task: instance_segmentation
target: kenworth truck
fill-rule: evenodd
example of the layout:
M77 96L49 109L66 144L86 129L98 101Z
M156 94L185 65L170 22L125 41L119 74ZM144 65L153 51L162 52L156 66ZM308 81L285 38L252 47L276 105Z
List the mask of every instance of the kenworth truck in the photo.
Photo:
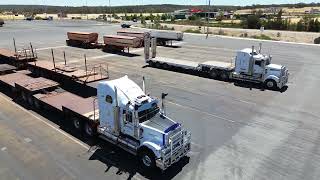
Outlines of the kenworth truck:
M199 62L175 59L160 57L156 57L156 38L151 38L151 48L152 56L149 55L150 51L150 43L146 43L145 50L145 60L149 65L157 68L170 69L176 69L178 68L186 71L187 72L192 72L198 74L202 74L210 77L214 79L218 78L224 81L232 80L236 80L246 82L260 83L264 84L267 88L272 89L276 88L280 89L287 85L289 73L285 66L271 63L272 57L269 55L263 55L261 52L261 43L260 46L259 51L255 50L254 45L251 49L248 48L237 51L234 63L223 62L210 60L205 62ZM150 35L146 35L145 41L150 42Z

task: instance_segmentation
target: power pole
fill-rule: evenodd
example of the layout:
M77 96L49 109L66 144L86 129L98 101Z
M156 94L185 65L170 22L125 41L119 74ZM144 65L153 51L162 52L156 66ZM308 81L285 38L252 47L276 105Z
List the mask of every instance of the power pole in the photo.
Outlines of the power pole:
M210 8L211 0L208 0L208 6L207 19L207 32L206 39L208 39L209 33L209 20L210 14L209 16L210 10Z
M111 21L112 16L111 5L111 1L109 0L109 8L110 20L110 24L112 20Z

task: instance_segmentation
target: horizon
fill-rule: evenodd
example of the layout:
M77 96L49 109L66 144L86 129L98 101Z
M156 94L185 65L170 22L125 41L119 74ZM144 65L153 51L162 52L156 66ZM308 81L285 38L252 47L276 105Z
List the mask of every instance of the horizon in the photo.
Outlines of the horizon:
M10 4L5 4L0 2L0 5L22 5L28 6L32 5L47 6L58 6L77 7L90 6L94 7L103 6L109 6L109 0L83 0L75 2L77 0L68 0L69 3L61 2L65 0L56 0L55 3L47 3L46 0L12 0ZM127 3L116 1L116 3L110 0L110 4L114 7L119 6L130 6L153 5L177 5L196 6L207 5L209 0L203 0L203 3L199 3L199 1L195 0L188 1L184 0L159 0L159 3L147 3L151 0L126 0ZM241 6L264 5L270 5L293 4L297 4L302 3L306 4L315 3L320 3L320 1L308 0L303 1L305 2L300 2L296 0L279 0L277 1L273 0L269 0L263 1L266 3L256 3L260 0L247 1L249 0L244 1L238 0L232 0L225 4L219 3L224 1L220 0L215 1L211 0L211 6ZM30 3L26 3L26 1L29 2ZM184 2L189 2L187 3Z

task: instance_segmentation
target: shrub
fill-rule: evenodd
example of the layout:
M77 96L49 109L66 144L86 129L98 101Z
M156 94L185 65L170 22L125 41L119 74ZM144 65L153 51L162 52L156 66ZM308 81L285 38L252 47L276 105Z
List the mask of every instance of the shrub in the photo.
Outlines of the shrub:
M268 40L275 40L270 37L266 35L262 34L260 36L258 35L251 36L251 38L257 39Z
M195 33L200 34L202 32L199 30L188 29L183 32L190 33Z
M42 20L42 18L38 16L37 17L36 15L35 20Z
M320 37L316 38L314 40L314 44L320 44Z

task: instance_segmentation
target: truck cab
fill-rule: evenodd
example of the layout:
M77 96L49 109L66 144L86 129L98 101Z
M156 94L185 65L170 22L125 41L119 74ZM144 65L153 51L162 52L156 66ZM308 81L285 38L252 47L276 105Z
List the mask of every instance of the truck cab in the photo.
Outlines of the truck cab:
M271 63L272 57L270 56L261 54L261 49L258 53L253 47L252 49L248 48L238 51L235 61L235 70L233 74L234 79L244 79L250 81L261 82L265 84L269 88L277 88L281 89L288 82L288 78L289 74L287 69L285 66Z
M121 147L129 152L139 156L143 166L146 168L158 167L163 170L164 170L184 156L190 151L190 147L191 135L188 131L184 130L181 124L174 121L170 118L166 116L165 112L159 107L159 100L149 96L135 83L126 76L115 80L99 83L97 96L99 109L99 122L98 133L102 135L104 139L115 142Z

